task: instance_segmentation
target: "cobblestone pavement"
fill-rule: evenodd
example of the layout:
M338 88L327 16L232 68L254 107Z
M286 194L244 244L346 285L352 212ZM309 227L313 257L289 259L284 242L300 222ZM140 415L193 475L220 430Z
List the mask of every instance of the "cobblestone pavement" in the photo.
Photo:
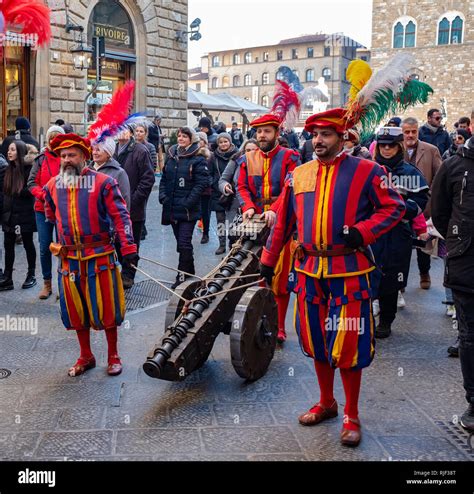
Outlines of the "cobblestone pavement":
M378 341L375 362L364 373L360 407L364 436L359 449L348 449L338 445L342 416L314 428L302 428L295 418L318 400L318 389L311 361L302 355L293 330L285 347L278 350L266 376L257 382L246 385L235 373L230 362L229 339L223 335L219 337L206 365L181 384L150 379L141 369L147 353L162 333L166 303L158 293L140 297L137 293L148 284L137 284L135 302L153 306L147 310L139 309L128 313L118 339L124 364L123 375L112 378L105 375L106 347L104 334L94 333L92 339L98 367L77 378L68 378L66 370L77 358L78 347L75 334L65 332L60 321L57 302L52 298L44 302L37 299L39 287L26 291L19 288L26 273L24 251L17 245L16 290L0 294L0 316L38 317L37 332L0 332L0 368L12 371L10 376L0 380L0 460L52 460L61 459L132 460L435 460L443 461L472 460L474 456L468 435L453 421L466 409L459 360L447 357L446 349L455 336L450 320L444 315L441 261L433 261L433 288L428 291L419 289L415 262L412 267L410 284L406 292L407 307L399 312L392 335L388 340ZM147 225L150 233L142 248L142 254L175 266L177 262L171 229L160 225L160 213L155 190L149 202ZM201 247L198 232L194 238L198 274L206 274L216 263L217 240L214 234L210 243ZM142 261L141 266L159 279L173 280L173 273ZM344 396L340 378L336 376L336 399L343 406ZM290 314L287 327L292 327Z

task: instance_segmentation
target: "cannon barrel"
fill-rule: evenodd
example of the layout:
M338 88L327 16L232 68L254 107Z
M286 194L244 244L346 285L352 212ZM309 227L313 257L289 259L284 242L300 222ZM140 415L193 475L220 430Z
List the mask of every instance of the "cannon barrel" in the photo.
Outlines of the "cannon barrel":
M225 263L214 277L218 278L208 282L206 289L198 290L198 296L204 296L209 295L209 298L194 302L184 315L179 320L175 327L171 328L169 333L162 341L160 347L156 349L153 356L147 358L147 360L143 365L144 372L149 376L155 378L160 378L164 368L173 351L179 346L186 336L189 330L194 327L197 320L201 317L203 312L209 307L213 296L217 294L223 290L225 284L229 281L227 278L236 274L237 270L248 257L255 244L254 240L246 240L238 251L228 258Z

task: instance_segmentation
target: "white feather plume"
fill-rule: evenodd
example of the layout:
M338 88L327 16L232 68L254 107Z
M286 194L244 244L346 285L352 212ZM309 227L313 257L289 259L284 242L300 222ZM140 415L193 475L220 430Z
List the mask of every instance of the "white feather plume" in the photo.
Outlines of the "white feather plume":
M398 53L395 57L373 75L366 85L362 89L358 94L356 100L361 107L365 107L376 102L376 96L380 90L389 90L395 95L399 93L403 86L409 73L410 69L414 67L414 57L408 53Z

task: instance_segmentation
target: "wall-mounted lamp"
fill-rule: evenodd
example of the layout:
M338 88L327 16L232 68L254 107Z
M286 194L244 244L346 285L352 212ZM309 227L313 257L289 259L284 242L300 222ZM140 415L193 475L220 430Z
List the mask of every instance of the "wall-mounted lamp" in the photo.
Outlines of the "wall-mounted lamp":
M200 30L201 20L197 17L190 25L191 31L185 31L181 30L176 32L176 40L182 43L187 43L187 35L190 34L189 41L199 41L202 37L199 31Z

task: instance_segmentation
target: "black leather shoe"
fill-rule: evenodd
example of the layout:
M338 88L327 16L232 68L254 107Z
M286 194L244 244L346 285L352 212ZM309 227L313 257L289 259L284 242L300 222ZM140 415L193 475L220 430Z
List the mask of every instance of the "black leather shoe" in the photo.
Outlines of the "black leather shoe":
M447 351L450 356L455 357L459 357L459 337L458 335L454 344L448 347Z
M391 334L391 325L386 323L380 322L378 326L376 327L375 332L375 337L381 339L389 337Z
M474 404L470 403L472 404L469 404L468 408L461 417L460 422L462 426L466 429L471 432L474 432Z
M28 274L25 281L22 286L22 289L28 289L34 287L37 283L37 281L34 275L32 274Z
M203 244L207 244L209 241L209 236L205 234L204 235L203 233L202 238L200 243Z
M0 283L0 291L4 291L13 290L14 288L13 281L11 277L12 276L5 276L5 275L1 278Z
M124 290L131 289L134 284L134 280L129 278L125 277L122 276L122 282Z

